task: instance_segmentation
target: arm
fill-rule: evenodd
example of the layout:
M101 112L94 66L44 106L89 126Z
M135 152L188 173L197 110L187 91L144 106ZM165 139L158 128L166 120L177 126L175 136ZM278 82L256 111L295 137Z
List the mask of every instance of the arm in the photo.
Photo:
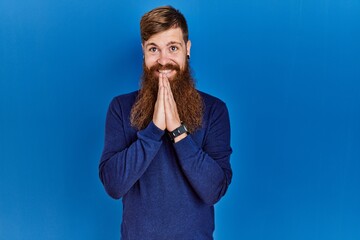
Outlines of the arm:
M174 144L180 163L185 174L190 183L200 198L207 204L212 205L219 201L220 199L225 193L231 181L232 176L232 172L230 164L230 155L232 152L230 145L230 128L229 117L226 105L222 102L216 102L211 112L208 129L208 132L205 138L203 148L202 148L192 139L191 135L189 135L180 141Z
M124 127L122 112L120 103L114 98L109 107L106 119L105 136L105 143L99 166L99 175L105 189L110 196L117 199L122 197L136 182L143 174L157 153L162 143L161 138L164 132L155 126L153 122L152 122L144 129L137 133L137 139L129 145L126 141Z

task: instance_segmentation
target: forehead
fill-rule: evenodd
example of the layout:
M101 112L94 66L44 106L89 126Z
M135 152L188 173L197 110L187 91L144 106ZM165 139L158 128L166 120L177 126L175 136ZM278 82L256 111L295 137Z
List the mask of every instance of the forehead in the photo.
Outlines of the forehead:
M146 47L148 45L152 45L154 44L158 46L165 46L172 42L182 44L184 43L182 30L179 28L172 28L165 31L152 35L148 40L144 42L144 46Z

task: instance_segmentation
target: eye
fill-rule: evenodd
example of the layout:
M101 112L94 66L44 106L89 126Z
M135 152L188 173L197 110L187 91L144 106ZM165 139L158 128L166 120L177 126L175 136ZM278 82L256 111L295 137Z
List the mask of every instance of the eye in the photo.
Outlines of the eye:
M149 50L149 52L153 52L153 53L157 51L157 48L156 47L153 47L149 48L148 52Z
M170 51L173 52L179 49L177 48L179 47L174 46L170 46Z

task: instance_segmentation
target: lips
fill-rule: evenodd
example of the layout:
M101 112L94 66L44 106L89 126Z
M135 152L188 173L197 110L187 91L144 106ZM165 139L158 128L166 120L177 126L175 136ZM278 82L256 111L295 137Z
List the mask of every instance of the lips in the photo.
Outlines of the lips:
M168 69L164 70L159 70L157 71L164 74L168 74L173 70Z
M175 64L169 64L161 65L157 63L158 64L153 65L149 70L149 72L153 73L153 76L157 78L158 78L159 74L165 74L165 76L172 78L178 73L180 72L180 66Z

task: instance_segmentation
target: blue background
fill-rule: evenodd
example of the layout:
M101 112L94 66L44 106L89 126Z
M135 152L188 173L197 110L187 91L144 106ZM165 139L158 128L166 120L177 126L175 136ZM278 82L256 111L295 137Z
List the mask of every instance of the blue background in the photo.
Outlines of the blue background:
M103 145L105 114L110 101L114 96L138 89L142 63L139 30L139 18L147 11L159 5L171 4L182 11L187 18L192 42L191 66L194 70L198 88L223 99L228 104L232 126L232 163L234 178L227 194L216 206L216 239L284 239L338 239L345 240L360 239L360 5L359 0L304 0L188 1L96 1L0 0L0 235L0 239L120 239L121 203L107 196L98 178L98 163Z

